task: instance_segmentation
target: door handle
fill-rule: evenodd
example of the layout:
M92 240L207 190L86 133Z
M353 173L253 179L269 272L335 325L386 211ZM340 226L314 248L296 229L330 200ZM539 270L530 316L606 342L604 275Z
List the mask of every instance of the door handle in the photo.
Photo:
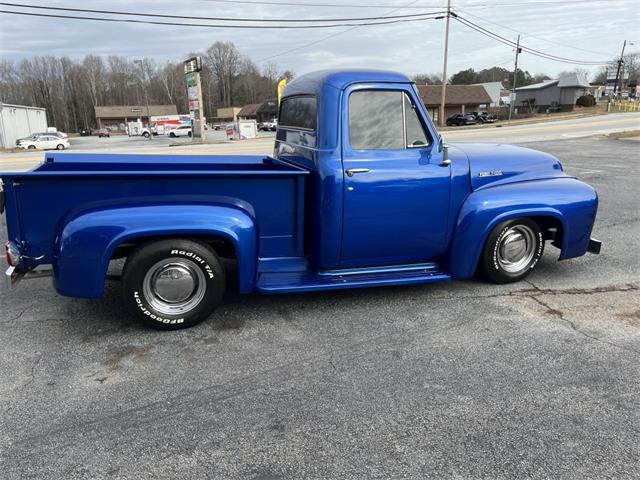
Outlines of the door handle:
M348 175L346 176L352 177L354 174L359 173L366 173L370 172L370 169L364 168L355 168L351 169L348 169L344 172Z

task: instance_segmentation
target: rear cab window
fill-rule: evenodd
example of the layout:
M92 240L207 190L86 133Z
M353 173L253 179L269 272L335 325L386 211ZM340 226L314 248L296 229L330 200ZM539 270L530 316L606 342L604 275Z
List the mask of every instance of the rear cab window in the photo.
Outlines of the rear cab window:
M317 127L317 101L316 96L308 95L302 96L295 96L282 99L280 110L280 114L278 122L279 126L284 127L289 127L315 131Z
M286 131L285 142L313 148L316 146L316 135L318 119L317 99L315 95L299 95L283 98L280 106L278 122L278 129Z

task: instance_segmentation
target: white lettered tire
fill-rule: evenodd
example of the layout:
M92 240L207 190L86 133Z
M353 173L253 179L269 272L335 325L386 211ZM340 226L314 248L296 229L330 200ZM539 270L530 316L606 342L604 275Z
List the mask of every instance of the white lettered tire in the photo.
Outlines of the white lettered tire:
M147 243L140 246L128 257L123 274L123 291L125 302L130 310L144 323L155 328L169 330L190 327L206 319L221 302L225 288L225 271L216 253L207 245L197 241L182 239L167 239Z
M544 249L544 240L542 231L539 225L534 220L527 218L519 218L500 223L493 230L486 241L481 260L481 267L488 279L495 283L501 284L515 282L522 280L533 270L542 256Z

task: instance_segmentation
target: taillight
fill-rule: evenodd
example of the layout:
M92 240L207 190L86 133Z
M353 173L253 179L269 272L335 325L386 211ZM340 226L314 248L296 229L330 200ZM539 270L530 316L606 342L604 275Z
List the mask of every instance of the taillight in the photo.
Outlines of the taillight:
M6 260L9 266L16 266L20 263L22 259L19 248L13 242L7 241L6 244Z

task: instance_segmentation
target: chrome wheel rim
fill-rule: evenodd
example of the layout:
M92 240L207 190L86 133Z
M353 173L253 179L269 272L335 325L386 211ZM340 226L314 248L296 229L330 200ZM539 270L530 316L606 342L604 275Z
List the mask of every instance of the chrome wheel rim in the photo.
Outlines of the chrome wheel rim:
M528 267L535 254L536 244L536 237L534 231L526 225L516 225L503 234L497 248L497 262L503 270L509 273L518 273Z
M182 315L195 308L204 298L206 290L206 282L204 273L193 261L183 258L170 258L159 261L148 270L143 281L143 292L146 300L153 309L165 315Z

